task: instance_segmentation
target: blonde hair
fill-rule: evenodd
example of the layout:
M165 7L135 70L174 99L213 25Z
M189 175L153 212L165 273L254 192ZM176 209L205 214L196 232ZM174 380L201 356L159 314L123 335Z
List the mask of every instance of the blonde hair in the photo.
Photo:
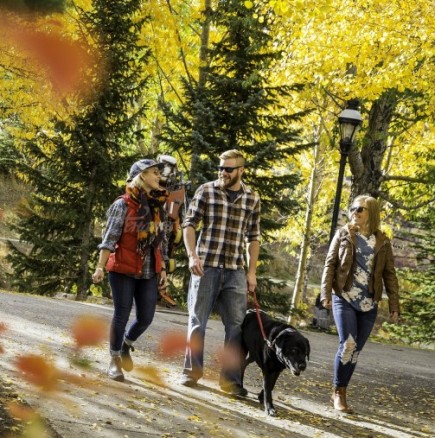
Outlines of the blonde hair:
M241 151L235 149L225 151L218 157L222 160L232 159L236 159L238 164L238 165L243 166L245 165L245 159Z
M137 175L129 182L127 184L127 188L132 189L136 188L140 190L145 190L144 182L141 176L145 173L151 169L153 169L153 167L149 167L141 172Z
M366 208L368 213L367 228L367 232L371 234L375 233L380 227L380 209L378 201L370 195L359 195L354 199L353 204L359 203Z

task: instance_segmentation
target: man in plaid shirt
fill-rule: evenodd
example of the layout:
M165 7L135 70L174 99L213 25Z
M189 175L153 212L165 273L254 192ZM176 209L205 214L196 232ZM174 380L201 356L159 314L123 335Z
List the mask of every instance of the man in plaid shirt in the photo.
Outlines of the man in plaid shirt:
M256 269L260 245L260 200L257 194L242 182L245 160L241 152L237 150L228 150L221 155L218 170L218 179L204 184L198 188L191 202L182 226L185 245L189 259L189 267L191 274L188 296L189 321L184 369L181 384L194 388L203 374L203 360L205 331L209 317L215 304L225 327L225 344L227 361L223 365L220 377L220 385L223 390L233 395L246 396L247 392L241 384L241 373L239 364L241 335L241 326L246 312L248 292L254 292L256 285ZM247 270L244 269L244 257L245 245L247 250ZM196 231L201 223L202 227L196 242Z

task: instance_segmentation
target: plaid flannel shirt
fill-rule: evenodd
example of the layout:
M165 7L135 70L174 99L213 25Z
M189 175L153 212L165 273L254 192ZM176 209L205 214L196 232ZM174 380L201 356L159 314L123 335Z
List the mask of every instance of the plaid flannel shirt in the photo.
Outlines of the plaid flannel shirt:
M219 267L233 270L243 268L245 243L260 240L260 200L258 195L242 182L242 190L232 204L225 190L221 188L217 180L201 185L197 190L190 204L183 224L183 228L190 226L196 229L203 224L197 242L196 251L206 267Z

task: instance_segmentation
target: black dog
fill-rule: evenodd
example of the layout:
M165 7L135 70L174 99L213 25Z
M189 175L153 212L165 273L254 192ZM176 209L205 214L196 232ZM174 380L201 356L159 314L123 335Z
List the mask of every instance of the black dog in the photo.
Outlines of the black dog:
M299 376L301 372L305 370L307 365L306 360L309 360L310 348L309 341L301 333L291 326L272 319L263 311L259 312L267 342L263 338L258 319L257 314L255 310L248 310L242 325L242 354L245 355L245 359L242 363L242 381L247 365L255 361L261 369L263 374L263 388L258 397L260 403L264 403L266 413L271 416L276 416L276 411L272 402L272 391L281 372L286 368L290 369L293 375Z

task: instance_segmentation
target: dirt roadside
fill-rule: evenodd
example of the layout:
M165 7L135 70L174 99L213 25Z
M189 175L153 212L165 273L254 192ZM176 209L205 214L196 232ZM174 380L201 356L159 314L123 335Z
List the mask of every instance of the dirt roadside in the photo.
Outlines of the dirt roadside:
M0 437L22 437L24 430L30 438L55 437L71 438L82 437L225 437L370 437L425 438L435 435L434 389L435 373L433 367L435 352L369 343L348 394L356 411L354 415L340 415L329 406L331 368L337 340L335 336L317 332L304 332L312 344L312 354L307 371L297 379L284 371L273 394L279 415L276 419L266 416L258 402L256 395L261 387L261 375L255 364L247 368L246 383L249 394L244 400L230 397L220 391L217 382L219 364L216 352L223 339L222 323L218 320L211 321L207 334L206 374L199 389L184 388L179 382L183 354L165 358L158 354L157 341L166 330L184 334L187 320L185 313L159 310L151 327L137 345L134 355L136 367L123 384L109 381L105 374L108 360L107 345L83 351L79 361L74 358L69 330L72 322L80 314L91 314L110 319L112 311L110 306L11 294L0 292L0 322L7 324L7 330L0 334L0 344L4 351L0 356L0 393L3 401L22 401L45 419L47 426L45 435L30 435L27 422L17 422L5 415L0 402L0 428ZM14 365L17 357L31 353L49 359L69 377L62 380L54 393L41 392L24 380Z
M5 383L0 377L0 437L5 438L9 438L25 436L29 432L28 423L11 415L11 406L20 406L26 409L31 409L27 402L15 391L12 385ZM41 435L47 434L46 435L52 438L61 438L61 436L52 428L50 423L45 419L41 418L40 421L41 429ZM28 437L31 438L37 438L35 437ZM42 438L42 436L37 437Z

